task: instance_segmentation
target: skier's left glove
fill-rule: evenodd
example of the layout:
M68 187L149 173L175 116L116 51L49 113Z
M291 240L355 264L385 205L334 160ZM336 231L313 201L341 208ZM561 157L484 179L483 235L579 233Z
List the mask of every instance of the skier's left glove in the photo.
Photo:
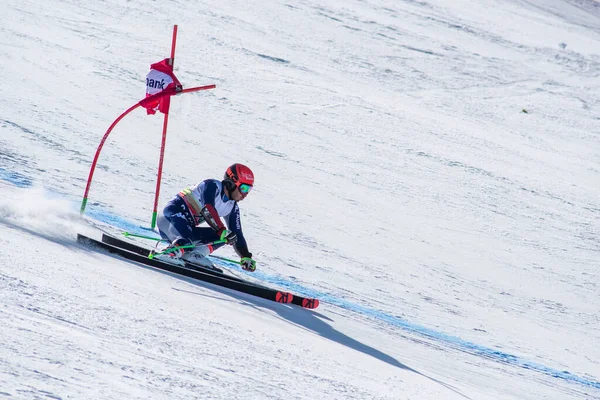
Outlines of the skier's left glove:
M250 257L243 257L240 262L242 269L252 272L256 271L256 261L254 260Z

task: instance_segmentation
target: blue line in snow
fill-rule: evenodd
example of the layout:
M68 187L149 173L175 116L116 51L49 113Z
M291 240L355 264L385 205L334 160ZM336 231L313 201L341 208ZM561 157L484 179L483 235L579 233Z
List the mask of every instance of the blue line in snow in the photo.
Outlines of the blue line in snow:
M262 279L278 285L304 296L319 298L321 301L338 306L342 308L384 321L394 326L447 344L470 353L483 356L526 369L542 373L549 376L595 388L600 389L600 381L575 375L567 371L562 371L551 368L538 363L532 362L511 354L473 343L417 324L412 323L387 313L353 303L321 292L315 291L279 278L263 275Z
M552 377L598 389L600 389L600 382L592 378L590 379L575 375L567 371L562 371L547 367L541 364L529 361L517 356L473 343L423 326L406 321L396 316L364 306L321 292L310 289L285 279L257 271L252 276L265 282L271 283L290 291L306 297L317 298L322 302L330 304L383 321L391 325L434 340L448 344L455 348L477 355L484 356L489 359L494 359L503 363L512 365L544 374ZM108 223L115 227L123 229L133 233L148 234L147 229L119 217L95 208L89 215L103 222ZM216 259L216 262L228 267L233 267L241 271L239 265Z
M13 184L18 187L23 188L32 187L32 180L28 177L24 175L14 172L9 171L3 168L0 168L0 179L7 181Z
M92 205L86 209L86 215L90 217L99 221L128 232L143 235L149 235L150 228L146 228L139 225L131 222L117 215L104 211L100 208ZM159 234L156 234L158 239Z

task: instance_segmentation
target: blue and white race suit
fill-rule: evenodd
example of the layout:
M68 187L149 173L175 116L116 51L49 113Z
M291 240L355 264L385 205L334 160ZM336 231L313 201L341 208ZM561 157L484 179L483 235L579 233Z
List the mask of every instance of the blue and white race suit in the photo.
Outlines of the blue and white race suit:
M222 181L214 179L207 179L192 187L183 190L167 204L157 219L157 227L162 238L171 242L177 241L178 245L191 244L205 244L220 240L219 232L226 227L222 224L221 217L225 219L227 229L235 233L237 237L237 241L233 248L240 257L252 257L242 231L238 202L228 198L223 189ZM209 226L200 227L204 222L208 222ZM214 245L215 249L224 244Z

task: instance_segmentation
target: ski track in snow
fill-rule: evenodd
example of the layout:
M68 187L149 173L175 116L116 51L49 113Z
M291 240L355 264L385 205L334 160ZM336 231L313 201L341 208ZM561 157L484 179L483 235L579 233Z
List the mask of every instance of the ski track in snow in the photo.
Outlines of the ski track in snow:
M218 176L232 158L252 165L259 178L251 199L243 203L244 225L261 265L255 278L324 301L329 313L343 313L358 325L377 326L392 337L445 354L457 352L477 356L451 368L468 371L470 362L484 369L474 386L491 397L521 398L504 387L519 379L545 391L536 398L560 396L596 398L600 388L598 294L600 242L599 140L600 9L595 1L421 1L301 2L250 6L236 2L206 8L183 0L174 21L167 5L114 1L104 4L9 2L0 37L3 74L16 79L0 101L0 180L11 183L1 191L19 190L49 202L48 221L35 224L36 215L8 207L0 209L3 227L26 237L35 235L70 249L74 219L69 212L52 218L61 200L74 204L83 191L93 153L109 122L143 95L142 81L149 64L167 55L171 24L180 23L176 72L185 85L217 83L217 90L173 100L161 203L182 187L206 176ZM105 383L113 371L131 371L131 381L148 375L164 395L173 387L185 388L176 397L197 389L219 398L240 383L258 398L274 393L293 397L295 392L219 370L216 362L198 371L177 362L177 357L130 351L127 340L112 342L110 326L87 328L82 309L39 310L40 303L57 301L69 308L67 295L34 285L1 270L6 338L26 331L29 338L83 357L84 368L68 377L60 370L73 364L50 355L26 355L18 340L5 342L5 354L20 354L16 360L2 360L0 373L13 370L18 382L49 381L62 388L87 385L96 373ZM94 178L88 212L99 224L137 232L150 215L155 182L160 119L137 115L123 119L105 146ZM398 368L405 365L389 355L397 343L370 347L315 318L297 323L337 343ZM373 388L335 388L340 379L317 385L333 397L364 398L374 395ZM132 395L122 380L116 387L93 387L101 396ZM62 397L30 385L20 395ZM165 364L161 371L144 370L146 358ZM56 367L56 374L35 365L45 360ZM417 362L425 350L402 351ZM68 332L76 332L78 337L59 344ZM106 319L114 309L98 307ZM276 362L264 362L265 368L277 369ZM209 387L227 382L223 391ZM50 225L64 231L57 238ZM90 379L74 378L85 370ZM136 318L134 313L123 312L122 318ZM123 366L123 351L131 362ZM222 357L239 358L233 351Z

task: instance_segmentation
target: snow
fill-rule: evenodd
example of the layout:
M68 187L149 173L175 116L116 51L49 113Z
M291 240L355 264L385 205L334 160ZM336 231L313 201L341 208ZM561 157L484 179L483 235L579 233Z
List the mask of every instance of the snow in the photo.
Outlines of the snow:
M4 79L0 101L0 398L135 399L243 398L248 399L600 399L600 269L600 117L600 4L593 0L469 1L330 1L201 3L185 0L174 3L113 0L98 2L7 0L0 29L0 71ZM150 64L169 56L173 24L179 27L174 71L186 88L216 83L216 89L173 98L160 199L162 205L183 187L209 177L219 177L233 161L248 164L256 174L256 188L241 204L244 230L259 269L251 277L271 286L322 299L315 311L274 303L128 262L76 243L77 232L99 238L101 228L144 232L151 219L163 117L137 110L116 125L101 153L84 219L78 211L95 150L112 121L144 95L144 78ZM234 258L230 248L218 254Z

